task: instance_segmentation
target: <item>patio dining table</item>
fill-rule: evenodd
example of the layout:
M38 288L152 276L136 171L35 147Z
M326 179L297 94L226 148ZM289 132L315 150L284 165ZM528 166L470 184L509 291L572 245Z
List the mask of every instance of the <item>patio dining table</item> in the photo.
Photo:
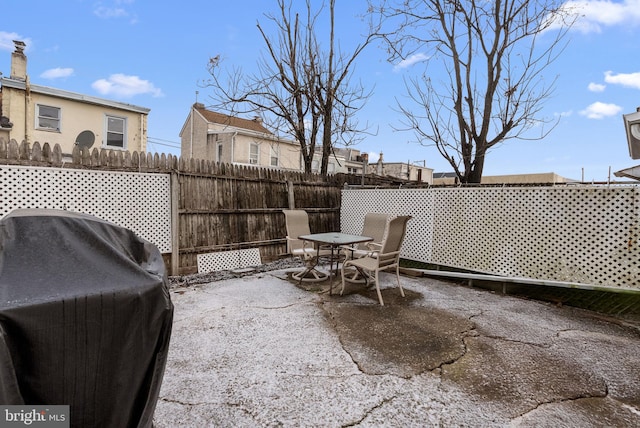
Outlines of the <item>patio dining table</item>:
M320 254L320 247L330 247L329 287L329 293L331 296L334 279L334 271L337 271L339 260L339 247L352 245L354 244L373 241L372 237L335 232L329 232L325 233L318 233L298 236L298 239L314 243L317 251L316 254ZM319 256L316 256L315 263L308 270L314 269L317 265L319 260ZM335 270L332 268L335 260Z

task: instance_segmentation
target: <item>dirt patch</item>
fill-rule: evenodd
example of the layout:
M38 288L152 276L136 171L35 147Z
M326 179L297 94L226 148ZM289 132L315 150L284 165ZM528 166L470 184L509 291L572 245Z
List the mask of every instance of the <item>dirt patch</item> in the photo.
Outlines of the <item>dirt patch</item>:
M406 306L406 300L404 306L394 305L381 306L377 304L365 305L338 305L325 303L324 307L334 324L344 348L363 372L367 374L393 374L407 378L439 367L446 363L454 361L464 355L466 351L463 338L474 325L467 319L455 316L440 310ZM386 291L399 294L398 290L391 289ZM373 299L378 300L373 290ZM385 302L388 297L383 295Z

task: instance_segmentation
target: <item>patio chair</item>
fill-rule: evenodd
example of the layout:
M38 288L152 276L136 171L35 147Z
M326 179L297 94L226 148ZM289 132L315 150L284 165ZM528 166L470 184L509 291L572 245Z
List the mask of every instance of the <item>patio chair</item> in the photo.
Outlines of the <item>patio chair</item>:
M363 257L368 255L373 251L377 251L381 248L384 237L387 230L387 226L389 215L380 213L367 213L365 216L361 235L373 238L373 241L364 243L357 244L353 246L343 247L343 252L345 255L346 259L353 259Z
M407 222L411 219L411 216L399 216L389 221L388 231L381 248L377 253L373 253L364 257L345 261L342 266L341 272L342 276L341 295L343 294L345 287L345 278L348 268L353 267L365 277L367 285L372 278L375 283L377 294L380 304L384 306L379 284L379 272L385 270L395 268L397 284L403 298L405 295L400 282L399 271L399 259L401 247L403 241L406 233Z
M328 273L318 271L315 267L318 263L318 256L329 254L327 250L316 250L315 246L310 242L298 239L299 236L310 234L309 220L307 212L303 210L282 210L285 215L287 248L287 252L294 257L298 257L304 261L306 265L305 269L292 275L293 278L300 281L321 281L327 279Z
M342 251L346 260L358 258L374 254L380 250L385 235L387 231L387 227L389 218L389 214L375 213L366 213L361 235L373 238L372 242L361 243L351 246L342 247ZM359 283L366 282L358 270L353 270L346 281Z

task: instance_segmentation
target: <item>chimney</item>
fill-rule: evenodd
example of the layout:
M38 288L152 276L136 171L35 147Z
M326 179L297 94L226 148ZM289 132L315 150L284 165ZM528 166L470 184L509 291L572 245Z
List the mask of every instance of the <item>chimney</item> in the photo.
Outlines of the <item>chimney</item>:
M12 54L11 71L10 78L18 80L26 81L27 75L27 58L24 52L26 45L23 41L14 40L15 50Z
M376 173L381 176L384 175L383 153L381 151L379 157L376 167Z

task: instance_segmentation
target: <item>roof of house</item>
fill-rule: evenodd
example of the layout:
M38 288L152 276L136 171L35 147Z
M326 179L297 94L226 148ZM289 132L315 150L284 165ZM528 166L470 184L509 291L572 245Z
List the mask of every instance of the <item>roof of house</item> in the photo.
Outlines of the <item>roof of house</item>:
M457 177L457 174L454 172L434 172L433 174L433 178L450 178Z
M151 110L145 107L109 100L64 90L37 85L31 83L28 87L30 92L37 93L49 96L71 100L79 102L115 108L122 110L132 111L137 113L148 114ZM26 82L12 78L0 77L0 86L26 91L27 87Z
M267 134L271 134L273 133L263 126L261 121L257 119L245 119L226 115L208 110L200 105L196 105L195 108L208 122L244 129Z

